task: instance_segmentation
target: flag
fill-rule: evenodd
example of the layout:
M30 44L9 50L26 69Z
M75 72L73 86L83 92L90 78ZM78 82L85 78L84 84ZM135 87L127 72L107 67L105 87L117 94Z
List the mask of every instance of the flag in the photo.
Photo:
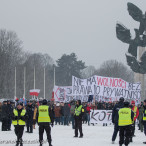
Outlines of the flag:
M30 95L34 96L38 96L40 92L40 89L32 89L28 92L30 92Z

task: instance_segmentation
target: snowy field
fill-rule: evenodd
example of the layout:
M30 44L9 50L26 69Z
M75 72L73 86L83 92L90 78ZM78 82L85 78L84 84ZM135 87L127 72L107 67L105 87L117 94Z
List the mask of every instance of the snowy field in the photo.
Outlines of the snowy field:
M83 124L83 129L84 137L82 138L73 138L74 134L74 130L72 130L71 125L69 126L55 125L52 129L52 142L53 146L114 146L118 146L119 136L119 134L115 142L115 144L111 144L111 139L114 127L112 126L103 127L102 125L88 126L85 124ZM15 143L16 137L14 133L14 129L12 125L12 131L8 131L4 132L0 131L0 145L5 146L15 146ZM25 146L39 146L38 139L39 135L38 134L38 126L36 126L36 128L32 134L24 132L23 139L25 141L27 141L28 142L23 145ZM133 141L135 142L131 143L130 142L130 146L144 146L143 141L146 141L146 136L145 138L144 133L140 132L136 126L136 134L135 132L136 137L134 137ZM44 134L44 140L46 140L46 134ZM13 144L8 144L10 140L11 142L12 140ZM42 146L48 146L48 143L46 143ZM7 145L6 143L2 143L2 141L7 142ZM25 126L25 130L26 132L26 128ZM1 127L1 122L0 125Z

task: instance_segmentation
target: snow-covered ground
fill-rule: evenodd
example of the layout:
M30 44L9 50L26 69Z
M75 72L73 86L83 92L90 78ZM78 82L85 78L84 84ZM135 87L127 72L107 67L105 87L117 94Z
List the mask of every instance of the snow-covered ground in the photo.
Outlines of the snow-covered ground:
M103 127L102 125L88 126L85 124L83 124L83 129L84 137L82 138L73 138L74 134L74 130L72 130L71 125L69 126L55 125L52 129L52 142L53 146L118 146L119 136L118 134L115 144L111 144L111 139L114 127L112 126ZM24 131L23 140L28 142L27 143L27 145L25 142L24 146L39 146L39 143L37 143L39 135L38 134L38 126L36 126L36 128L32 134L26 133ZM14 133L14 129L12 125L12 131L8 131L4 132L0 131L0 145L5 146L13 146L16 144L7 144L1 142L3 141L9 143L9 141L15 142L16 138L15 134ZM134 137L133 141L135 142L131 143L130 142L130 146L144 146L143 141L146 141L146 136L145 138L144 133L140 132L136 126L136 137ZM44 134L44 140L46 140L46 134ZM45 143L44 146L48 146L48 143ZM25 130L26 132L26 128L25 126ZM0 125L1 127L1 122ZM35 144L30 144L33 143Z

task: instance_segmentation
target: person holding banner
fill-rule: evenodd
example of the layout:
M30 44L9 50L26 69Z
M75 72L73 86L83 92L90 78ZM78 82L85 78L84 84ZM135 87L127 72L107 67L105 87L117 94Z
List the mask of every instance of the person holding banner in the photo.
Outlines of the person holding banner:
M131 102L133 113L134 111L134 122L132 128L132 135L134 138L135 134L134 136L135 130L135 122L139 115L139 111L137 106L135 106L135 101L133 99Z
M131 127L133 123L134 116L134 112L129 108L129 102L124 102L124 108L121 108L118 113L118 117L119 115L118 119L119 133L119 146L123 146L121 145L125 144L125 146L128 146L129 142L130 144L131 131Z
M124 99L122 96L119 100L119 101L114 107L112 113L112 122L114 125L114 130L112 138L112 143L113 145L117 136L118 130L119 132L118 119L118 111L122 108L124 107Z
M75 111L74 115L75 123L75 136L73 137L78 137L78 129L80 133L80 134L79 138L83 138L82 125L82 118L84 111L83 106L81 104L81 100L77 100L76 103Z

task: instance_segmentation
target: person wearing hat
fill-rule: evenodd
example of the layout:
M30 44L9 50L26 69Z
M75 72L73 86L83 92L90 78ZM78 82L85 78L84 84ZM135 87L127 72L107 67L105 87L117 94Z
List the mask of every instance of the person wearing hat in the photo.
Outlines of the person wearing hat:
M51 142L52 143L51 133L51 129L50 124L53 128L54 121L52 112L51 108L47 105L47 101L45 98L42 102L42 106L41 104L38 108L37 115L37 120L39 127L39 138L40 146L44 145L43 144L43 136L44 130L46 131L48 143L49 143L49 146L52 146Z
M7 100L5 100L3 101L2 110L2 131L7 131L8 129L8 111L7 104Z
M84 110L82 105L81 104L81 100L77 100L76 103L75 111L74 115L75 123L75 136L73 137L78 137L78 129L80 133L80 134L79 138L83 138L82 125L82 117L84 113Z
M11 104L10 100L7 100L7 104L8 116L8 131L12 130L11 129L12 118L13 110L13 106Z
M124 98L122 97L120 97L119 101L114 107L112 113L112 122L114 125L114 131L112 137L112 143L114 144L119 130L118 121L118 111L122 108L124 107Z
M34 111L34 107L32 103L34 102L32 101L31 99L26 107L26 110L28 118L26 123L27 127L27 131L25 132L29 133L33 133L33 121Z
M20 146L23 146L23 142L22 138L25 124L25 121L27 117L26 115L26 111L27 110L23 109L23 103L19 102L18 102L16 106L16 109L13 110L12 123L14 125L15 129L16 130L14 130L17 137L16 146L19 146L20 143Z
M143 119L144 131L145 137L146 135L146 100L145 98L143 106L144 108L143 115ZM145 144L146 144L146 140L145 142L142 143Z
M134 136L135 130L135 122L139 115L139 111L137 106L135 106L135 101L133 99L131 102L133 113L134 111L134 122L132 128L132 135L134 138L135 134Z
M124 102L124 107L119 110L118 114L118 118L119 134L119 146L123 146L121 145L125 144L125 146L128 146L129 142L130 144L131 130L131 126L133 123L134 116L134 112L129 108L129 102Z

